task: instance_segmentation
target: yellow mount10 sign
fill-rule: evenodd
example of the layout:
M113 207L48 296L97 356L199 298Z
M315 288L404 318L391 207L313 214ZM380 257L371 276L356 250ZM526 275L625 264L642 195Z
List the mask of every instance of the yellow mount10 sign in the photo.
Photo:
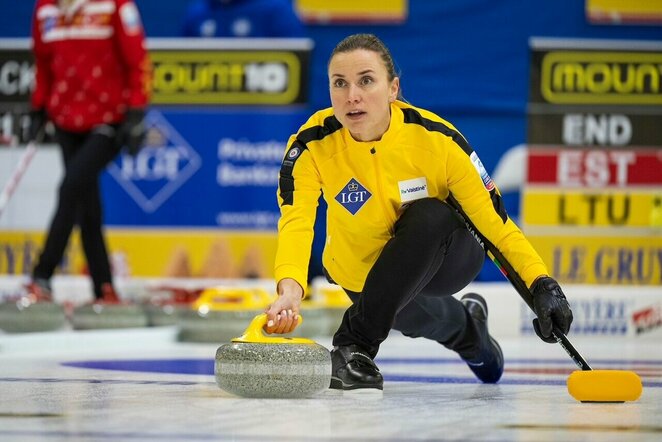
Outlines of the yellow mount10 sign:
M310 56L313 45L311 39L148 39L149 56L153 66L152 93L151 104L167 105L282 105L303 104L307 102L308 79L310 72ZM28 110L33 77L33 60L28 39L11 39L0 42L0 111L6 110Z
M179 40L161 39L151 41L149 54L153 65L152 103L163 105L288 105L305 103L307 99L307 88L312 41L308 39L251 39Z
M613 49L593 48L589 45L572 49L548 49L540 48L532 53L532 64L533 68L530 95L530 101L534 103L603 105L607 104L628 105L662 105L662 55L657 47L651 46L650 50L644 46L637 50L619 50L615 44Z

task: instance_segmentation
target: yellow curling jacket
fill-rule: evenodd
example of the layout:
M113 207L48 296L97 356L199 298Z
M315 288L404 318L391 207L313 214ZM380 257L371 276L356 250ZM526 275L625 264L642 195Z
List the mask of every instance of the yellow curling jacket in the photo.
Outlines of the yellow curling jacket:
M548 273L543 261L517 227L507 216L497 189L469 144L452 125L431 112L397 101L391 105L391 119L389 129L378 142L356 142L335 117L331 108L316 112L289 141L279 176L278 201L281 212L275 267L275 281L291 277L305 288L318 198L321 190L327 203L327 234L322 263L333 280L342 287L357 292L362 291L367 275L394 231L394 225L404 205L418 199L430 197L445 201L451 194L459 203L463 211L488 241L496 246L529 288L537 276Z

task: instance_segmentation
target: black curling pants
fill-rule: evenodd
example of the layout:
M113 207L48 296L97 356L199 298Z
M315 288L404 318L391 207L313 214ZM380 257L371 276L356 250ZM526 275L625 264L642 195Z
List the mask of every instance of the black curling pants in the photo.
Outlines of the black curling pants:
M481 347L480 336L469 315L459 300L452 296L472 281L481 270L485 254L482 248L469 232L455 211L448 205L436 199L429 198L416 201L407 208L396 223L394 235L388 242L368 275L362 293L347 291L353 303L345 313L341 324L333 339L334 346L357 344L375 358L381 343L387 338L392 327L410 337L422 337L436 341L460 354L464 359L473 359Z
M115 128L108 126L100 126L91 132L75 133L58 129L55 134L62 150L64 165L64 176L59 188L57 208L51 222L46 241L36 266L33 271L33 278L50 279L61 260L75 224L80 227L81 238L96 298L100 297L102 284L112 282L109 260L102 229L102 205L98 178L106 166L120 152L115 140Z

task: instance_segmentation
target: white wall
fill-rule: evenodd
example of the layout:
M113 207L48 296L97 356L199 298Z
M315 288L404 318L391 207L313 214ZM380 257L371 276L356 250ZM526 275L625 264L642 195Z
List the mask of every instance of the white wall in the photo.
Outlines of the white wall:
M62 162L59 148L54 145L45 145L39 147L4 211L0 216L0 230L39 230L46 229L52 216L56 201L57 191L62 174ZM21 157L26 151L23 146L14 147L0 146L0 185L2 190L14 171Z

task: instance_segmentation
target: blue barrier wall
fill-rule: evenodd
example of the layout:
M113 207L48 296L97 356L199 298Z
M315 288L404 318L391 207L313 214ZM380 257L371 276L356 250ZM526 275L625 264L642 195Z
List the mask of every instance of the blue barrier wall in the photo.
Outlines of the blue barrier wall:
M401 83L405 97L414 105L427 108L449 120L462 132L477 151L488 171L492 171L503 153L509 148L526 141L526 110L529 76L529 38L533 36L612 39L662 40L662 26L597 26L586 23L583 0L530 1L512 0L409 0L409 19L402 25L307 26L306 31L315 44L312 55L308 108L294 110L290 116L276 115L257 134L251 124L252 118L243 118L212 110L194 122L185 112L164 113L160 116L183 132L182 136L199 158L183 156L179 164L182 168L197 166L196 174L169 195L169 203L156 206L167 181L157 177L152 187L116 190L122 179L106 177L104 187L111 196L105 199L107 223L116 224L159 225L164 222L173 225L233 227L224 223L241 221L241 201L253 200L271 211L276 200L263 201L259 189L253 195L251 188L243 189L219 186L215 191L224 193L220 200L210 200L203 188L213 181L220 165L241 161L220 156L218 143L221 138L241 139L244 132L249 142L285 141L311 111L329 106L326 72L327 57L336 43L348 34L371 31L381 37L391 49L401 75ZM149 38L179 36L182 18L186 5L186 0L137 0ZM0 0L0 37L28 37L33 5L31 1ZM238 201L237 218L218 219L220 209L235 213L233 206ZM510 213L518 213L517 198L506 199ZM151 212L138 206L140 198L153 203ZM196 132L195 127L219 128L213 133ZM265 109L252 109L267 119ZM118 162L114 173L120 174L122 165Z
M375 32L390 46L402 75L402 83L405 96L411 103L437 112L455 124L465 135L479 153L488 170L492 170L502 153L511 146L524 142L528 76L528 39L533 36L587 38L662 40L662 26L597 26L586 23L583 0L530 1L508 0L446 0L442 1L410 0L408 21L401 26L307 26L307 32L317 45L313 51L310 99L311 110L328 106L326 71L327 58L334 45L346 35L357 32ZM147 32L150 37L177 36L180 31L180 21L187 4L186 0L137 0ZM0 0L0 37L28 36L32 1Z

